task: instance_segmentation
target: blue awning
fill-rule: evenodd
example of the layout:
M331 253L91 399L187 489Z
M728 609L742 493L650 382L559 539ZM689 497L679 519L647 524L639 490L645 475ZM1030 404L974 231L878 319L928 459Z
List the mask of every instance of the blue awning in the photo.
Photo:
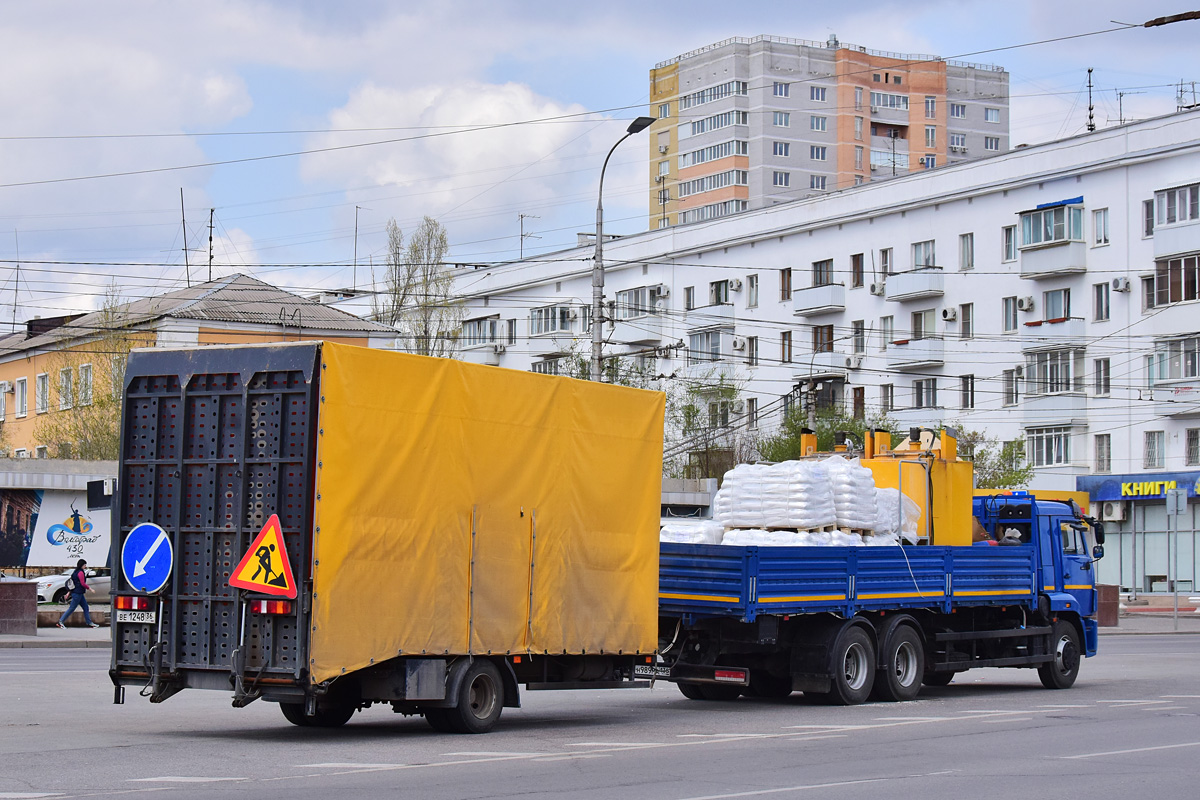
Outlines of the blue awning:
M1039 210L1063 206L1074 205L1083 205L1083 196L1036 205L1035 210Z

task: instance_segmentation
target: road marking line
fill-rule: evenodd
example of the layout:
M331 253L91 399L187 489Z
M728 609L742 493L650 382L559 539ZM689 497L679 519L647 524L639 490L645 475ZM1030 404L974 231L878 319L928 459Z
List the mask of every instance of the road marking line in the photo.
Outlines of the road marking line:
M1177 699L1200 699L1200 695L1163 695L1162 698Z
M1128 754L1200 746L1200 742L1185 743L1156 746L1123 750L1102 752L1061 757L1066 760L1081 759L1085 759L1097 757Z
M450 752L441 754L445 756L478 757L537 757L555 755L552 753L541 751L460 751L458 752Z
M1170 701L1164 700L1099 700L1100 703L1117 704L1124 706L1150 705L1157 704L1166 704Z
M1033 717L1005 717L1007 718L999 719L983 720L981 724L1006 724L1021 721L1031 721Z
M369 769L392 768L406 765L391 763L364 763L342 762L324 762L311 764L293 765L297 768L317 768L340 769L356 769L354 768Z
M628 742L577 742L575 743L566 743L566 746L577 747L623 747L627 748L648 747L656 747L665 744L661 742L648 743Z
M1073 708L1087 708L1091 707L1090 704L1048 704L1044 705L1039 705L1038 708L1056 709Z
M610 754L573 753L557 756L538 758L532 760L541 763L571 760L611 758Z
M227 782L236 782L249 780L245 777L215 777L193 776L161 776L159 777L132 779L128 779L129 782L161 782L184 783L204 783Z
M852 780L818 784L799 785L795 786L714 795L696 796L680 799L683 800L726 800L730 798L748 797L816 789L861 785L884 782L890 779L882 778L868 779Z
M56 797L63 796L63 793L48 793L26 792L0 792L0 799L7 800L21 800L26 798L30 799Z

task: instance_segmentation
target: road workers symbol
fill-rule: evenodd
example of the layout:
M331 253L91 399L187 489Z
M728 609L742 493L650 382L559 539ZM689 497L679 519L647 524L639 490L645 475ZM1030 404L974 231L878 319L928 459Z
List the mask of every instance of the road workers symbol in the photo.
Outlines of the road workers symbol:
M231 575L228 585L262 594L283 596L293 599L298 595L289 560L286 553L278 515L272 515L256 538L252 541L246 553Z

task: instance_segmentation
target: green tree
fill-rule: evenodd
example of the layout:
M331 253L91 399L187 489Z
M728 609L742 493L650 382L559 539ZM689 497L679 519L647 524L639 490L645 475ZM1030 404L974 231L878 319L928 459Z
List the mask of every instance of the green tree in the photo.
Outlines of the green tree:
M1028 486L1034 475L1034 468L1026 461L1024 443L1020 439L1002 443L998 438L987 436L985 432L954 426L959 429L958 447L960 457L973 462L975 486L979 488L996 489L1019 489Z
M864 433L871 429L883 429L893 433L893 442L897 441L896 424L883 413L876 413L860 419L847 412L841 404L836 403L815 410L815 432L817 436L817 450L822 451L831 451L835 444L836 434L840 431L849 432L856 443L861 443ZM776 462L800 458L803 454L801 443L801 431L808 426L807 412L797 404L785 416L782 424L776 433L760 438L757 443L757 450L764 460Z

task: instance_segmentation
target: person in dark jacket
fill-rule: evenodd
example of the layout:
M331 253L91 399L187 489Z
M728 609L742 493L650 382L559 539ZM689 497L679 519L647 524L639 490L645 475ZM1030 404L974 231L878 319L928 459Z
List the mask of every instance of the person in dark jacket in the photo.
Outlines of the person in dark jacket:
M71 575L71 579L74 585L71 590L69 605L66 610L61 616L57 623L57 628L66 628L65 622L77 607L82 607L85 623L92 628L98 628L98 624L93 622L90 616L90 610L85 595L88 588L85 571L86 563L85 559L80 559Z

